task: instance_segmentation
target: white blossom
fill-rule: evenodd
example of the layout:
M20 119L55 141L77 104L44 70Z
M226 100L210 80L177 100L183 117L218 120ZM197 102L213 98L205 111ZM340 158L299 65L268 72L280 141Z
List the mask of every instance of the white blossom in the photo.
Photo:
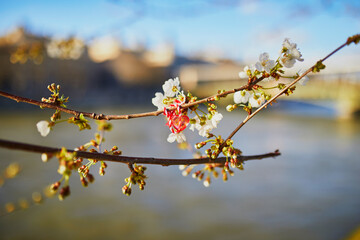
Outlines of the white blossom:
M167 97L174 97L176 94L180 89L180 82L178 77L176 78L167 80L163 85L162 87L164 92L164 95Z
M222 114L217 112L217 113L214 114L210 120L208 118L203 125L200 124L200 120L196 115L194 118L196 121L196 123L191 125L189 129L193 131L196 129L197 130L198 130L200 136L206 137L208 133L212 130L217 127L218 123L222 120L223 116Z
M266 71L264 72L270 73L271 69L275 66L275 61L269 59L269 54L265 52L266 53L262 53L259 57L259 63L258 61L255 65L255 68L260 72Z
M211 122L213 126L213 128L217 128L218 123L222 120L223 116L221 113L216 112L212 117L211 120Z
M193 131L195 130L195 129L199 131L199 135L205 137L206 137L208 132L212 130L213 128L211 121L207 120L205 122L202 126L200 123L200 119L196 116L194 118L196 121L196 123L191 125L189 129Z
M256 108L260 107L265 101L265 99L264 95L263 95L259 93L252 93L249 99L249 104L250 102L251 107Z
M301 58L303 56L297 48L297 44L295 43L291 43L288 38L286 38L283 43L283 46L281 52L283 54L280 59L284 66L288 68L292 68L296 61L296 60L301 61L305 60Z
M182 133L184 132L179 132L181 133L170 133L167 139L168 142L171 143L175 141L175 140L179 143L185 142L186 140L186 138L184 134Z
M252 64L252 66L251 64L249 68L249 66L245 66L243 71L241 72L239 72L239 77L242 78L248 78L254 75L256 68L254 64ZM258 73L257 75L259 75Z
M300 79L298 83L303 86L306 85L306 84L309 80L309 78L306 74L304 77ZM301 69L298 71L298 75L300 76L305 73L305 71Z
M48 121L43 120L41 121L40 121L36 124L37 128L37 129L41 135L41 136L45 137L49 134L50 130L49 123Z
M248 78L249 77L248 74L249 67L247 66L245 66L243 71L239 72L239 77L242 78Z
M248 91L244 90L236 92L234 94L234 101L236 104L247 103L249 99L250 95L250 93Z
M152 104L157 107L158 107L158 110L163 110L166 105L164 103L164 99L166 98L162 93L158 92L154 94L156 95L154 96L156 97L152 98Z

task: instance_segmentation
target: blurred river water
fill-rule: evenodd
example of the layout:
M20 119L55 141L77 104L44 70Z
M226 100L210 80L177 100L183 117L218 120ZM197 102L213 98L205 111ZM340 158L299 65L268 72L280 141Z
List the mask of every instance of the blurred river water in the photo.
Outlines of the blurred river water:
M129 172L126 165L109 163L104 177L99 177L97 167L91 170L96 180L85 189L81 185L77 174L72 175L70 197L60 203L56 197L47 199L41 204L0 217L0 239L200 239L344 239L360 225L360 121L356 119L340 121L330 116L297 114L293 108L292 114L282 111L266 111L253 118L233 139L244 155L267 153L279 149L282 155L276 158L246 162L244 171L238 171L224 183L221 179L213 180L209 188L205 188L202 183L189 177L183 177L177 167L148 166L147 174L149 178L142 193L135 185L131 197L124 196L120 191ZM183 158L191 157L190 153L179 149L166 141L169 131L162 116L131 120L113 121L114 130L106 135L105 147L110 148L115 144L123 151L123 155ZM41 137L34 126L39 120L47 119L52 111L35 109L35 111L11 112L0 110L0 138L55 147L65 146L72 149L91 139L97 126L92 122L93 130L79 132L74 125L60 124L45 138ZM0 207L3 214L6 202L16 202L21 198L31 199L31 194L58 180L60 176L57 172L57 161L53 159L47 163L41 162L39 154L16 151L0 148L0 171L14 161L21 165L22 171L16 178L7 180L0 190ZM223 110L224 118L215 132L226 137L245 116L238 111L227 113ZM83 109L89 111L118 114L153 110L142 108L116 109ZM188 130L184 130L190 144L199 141L200 137Z

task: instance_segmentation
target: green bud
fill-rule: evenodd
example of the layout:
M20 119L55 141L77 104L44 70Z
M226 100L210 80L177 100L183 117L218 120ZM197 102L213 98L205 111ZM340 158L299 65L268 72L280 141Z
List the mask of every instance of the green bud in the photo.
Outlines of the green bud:
M227 111L230 112L234 110L234 109L233 105L228 105L226 108Z
M312 69L312 72L314 73L321 72L319 71L325 69L326 66L323 64L321 60L319 60Z

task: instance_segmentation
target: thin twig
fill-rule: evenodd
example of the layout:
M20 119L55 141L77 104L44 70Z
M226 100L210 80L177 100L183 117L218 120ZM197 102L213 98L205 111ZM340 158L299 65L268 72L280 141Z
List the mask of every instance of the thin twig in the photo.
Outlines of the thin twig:
M214 160L209 158L191 159L174 159L146 157L140 157L118 156L105 154L101 153L85 152L81 151L67 150L69 152L75 152L78 154L76 156L80 158L94 159L97 160L108 161L128 164L129 166L135 163L140 164L149 164L166 166L175 165L188 165L195 164L218 163L226 163L226 157L221 157ZM0 147L9 149L26 151L30 152L41 153L48 153L53 154L57 153L62 150L59 148L48 147L18 142L5 140L0 140ZM265 154L258 155L242 156L238 156L238 161L260 160L265 158L276 157L280 155L280 153L277 149L276 151Z

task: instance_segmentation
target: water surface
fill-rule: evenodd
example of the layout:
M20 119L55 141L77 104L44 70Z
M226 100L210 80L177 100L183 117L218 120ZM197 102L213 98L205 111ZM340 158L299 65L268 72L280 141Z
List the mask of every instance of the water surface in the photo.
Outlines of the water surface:
M141 193L136 187L129 198L120 191L129 172L125 165L110 163L104 177L98 176L97 169L92 169L97 181L85 189L81 185L76 174L72 176L71 196L61 203L55 198L45 200L43 204L0 217L0 239L60 239L64 238L79 239L117 239L121 238L136 239L320 239L343 239L360 224L360 124L358 120L339 121L332 117L292 115L281 112L268 113L264 112L251 121L233 138L245 155L264 153L280 149L282 155L278 158L247 162L244 171L238 171L225 183L220 179L214 180L209 188L205 188L201 183L189 177L183 177L177 167L149 166L147 173L149 177L145 190ZM114 121L114 130L106 136L106 146L118 145L125 155L184 158L191 156L188 152L177 149L176 145L165 142L169 132L162 117L124 121ZM44 139L38 134L35 127L36 122L50 116L51 110L36 110L32 112L12 113L0 112L0 138L59 147L74 148L93 136L93 131L79 132L75 126L59 125ZM21 164L23 171L14 179L7 180L0 190L0 207L10 201L16 202L20 198L30 198L32 192L41 191L44 186L59 179L56 159L42 164L39 154L0 149L0 169L15 161ZM245 115L223 113L225 117L216 133L227 136ZM148 109L126 109L96 110L96 112L115 113L140 112ZM194 143L201 138L186 129L187 140Z

